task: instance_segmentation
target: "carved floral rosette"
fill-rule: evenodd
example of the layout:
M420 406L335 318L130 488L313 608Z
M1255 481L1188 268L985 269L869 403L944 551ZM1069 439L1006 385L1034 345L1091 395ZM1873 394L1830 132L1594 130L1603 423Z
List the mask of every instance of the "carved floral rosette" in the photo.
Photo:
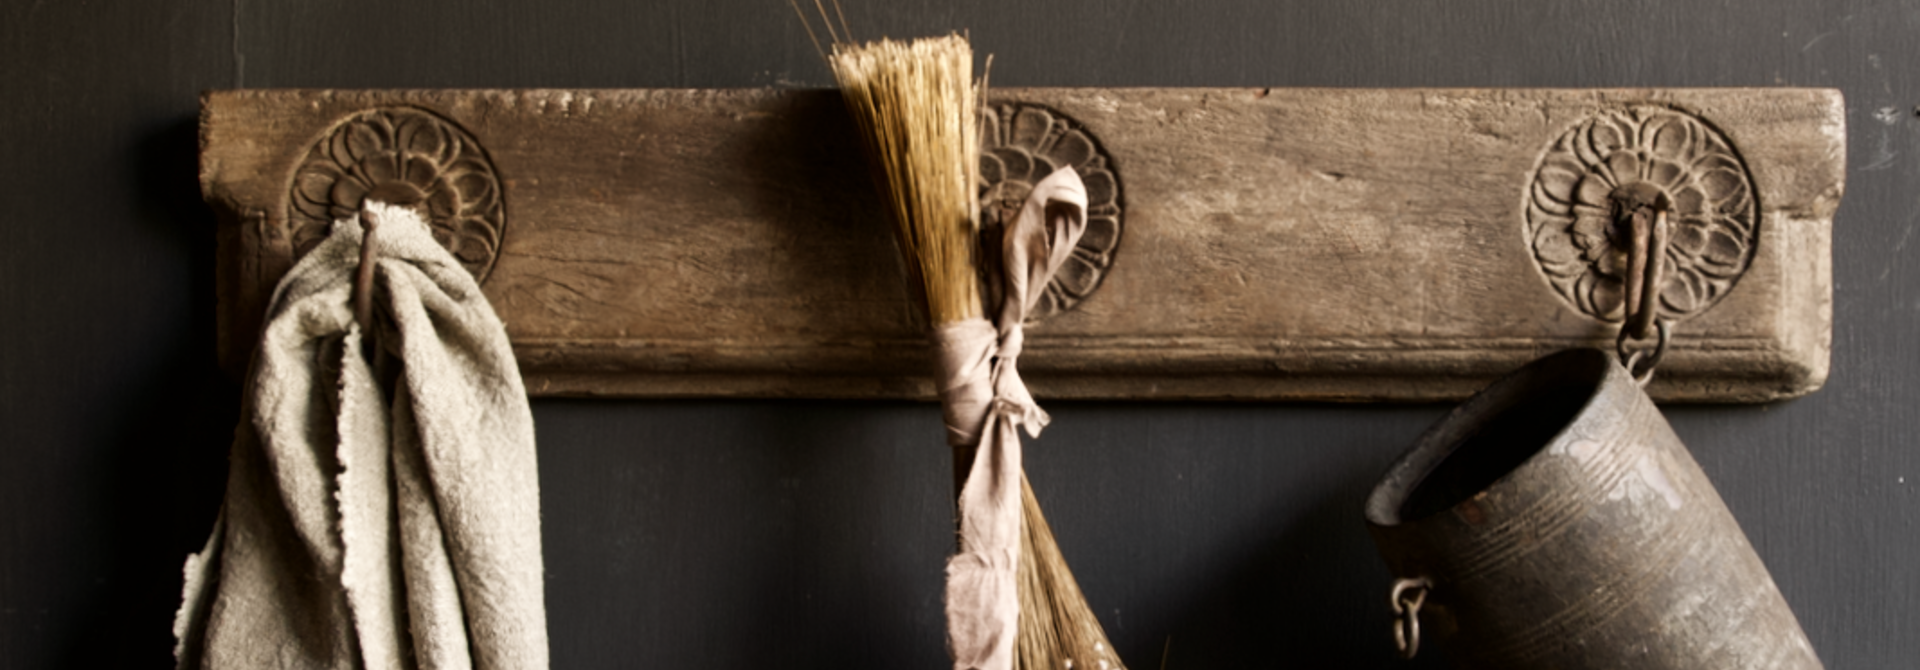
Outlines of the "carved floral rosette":
M1083 126L1059 113L1040 106L1018 103L990 104L984 111L981 159L981 205L983 214L1005 207L1017 208L1028 196L1034 185L1060 167L1073 167L1084 182L1088 194L1087 227L1067 262L1060 268L1029 315L1029 323L1071 309L1096 290L1111 265L1120 238L1122 205L1119 182L1103 149Z
M1664 107L1637 106L1596 113L1554 139L1537 165L1527 191L1525 213L1527 238L1543 273L1556 292L1583 313L1609 323L1621 320L1629 233L1614 222L1613 194L1639 182L1658 186L1672 201L1670 242L1664 258L1664 284L1659 293L1659 318L1680 320L1706 310L1727 294L1751 263L1758 238L1757 206L1751 177L1739 154L1721 133L1693 114Z
M368 198L422 210L435 238L479 280L484 280L497 258L505 222L500 181L489 157L473 136L449 120L424 110L408 107L388 107L359 112L339 122L313 146L296 169L289 190L289 232L296 256L304 255L328 235L333 221L354 216Z

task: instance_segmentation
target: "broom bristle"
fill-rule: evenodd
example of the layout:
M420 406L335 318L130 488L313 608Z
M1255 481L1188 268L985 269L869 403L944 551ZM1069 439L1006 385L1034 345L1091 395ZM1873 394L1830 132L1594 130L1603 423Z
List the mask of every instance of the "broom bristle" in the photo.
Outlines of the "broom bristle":
M952 35L903 43L885 39L860 45L835 43L829 61L846 103L862 134L875 178L888 202L893 228L919 301L934 326L982 316L975 260L979 147L971 48L965 37Z
M1021 479L1024 530L1019 570L1020 623L1014 667L1019 670L1125 670L1078 586L1058 546L1024 472Z

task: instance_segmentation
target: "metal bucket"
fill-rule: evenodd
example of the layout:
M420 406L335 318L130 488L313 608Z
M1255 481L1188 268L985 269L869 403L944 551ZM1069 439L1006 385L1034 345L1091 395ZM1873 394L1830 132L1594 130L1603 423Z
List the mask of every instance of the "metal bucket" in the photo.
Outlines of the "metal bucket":
M1428 430L1388 472L1367 501L1366 516L1377 547L1396 578L1395 608L1412 610L1395 631L1416 649L1423 634L1462 668L1649 669L1816 669L1822 667L1789 607L1723 502L1650 399L1611 356L1595 350L1571 350L1539 359L1482 391Z

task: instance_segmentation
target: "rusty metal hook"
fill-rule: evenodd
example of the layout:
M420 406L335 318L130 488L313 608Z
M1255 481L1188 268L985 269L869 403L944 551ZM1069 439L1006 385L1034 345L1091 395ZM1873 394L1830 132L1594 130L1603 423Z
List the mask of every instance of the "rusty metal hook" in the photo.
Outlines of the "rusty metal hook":
M1628 267L1625 279L1624 314L1622 330L1634 339L1645 339L1653 335L1653 322L1657 314L1659 295L1664 283L1665 260L1670 232L1668 213L1672 208L1671 201L1663 191L1643 182L1624 189L1615 199L1615 225L1625 225L1629 232Z
M353 290L354 310L355 319L364 334L371 332L372 326L372 296L375 237L379 222L372 206L373 201L367 201L362 207L359 218L363 231L358 270Z
M1659 297L1665 282L1666 254L1670 236L1669 212L1672 208L1672 201L1665 192L1652 184L1640 182L1622 188L1613 195L1615 224L1626 229L1628 240L1628 266L1624 280L1623 320L1615 348L1621 362L1641 386L1650 381L1653 370L1663 357L1670 339L1670 321L1658 319ZM1628 340L1643 340L1657 335L1658 340L1650 355L1638 351L1628 354Z

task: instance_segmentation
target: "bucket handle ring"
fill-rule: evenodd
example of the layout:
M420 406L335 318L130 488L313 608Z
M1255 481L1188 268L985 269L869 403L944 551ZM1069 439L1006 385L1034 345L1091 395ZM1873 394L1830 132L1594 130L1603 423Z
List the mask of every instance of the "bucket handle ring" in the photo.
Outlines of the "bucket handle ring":
M1395 582L1390 598L1395 617L1393 630L1396 646L1402 658L1413 659L1419 650L1420 636L1418 614L1432 585L1428 578L1401 578Z
M1638 386L1645 387L1651 380L1655 368L1666 354L1670 340L1671 320L1663 319L1655 322L1657 333L1656 345L1648 349L1630 350L1628 344L1631 339L1629 331L1623 327L1616 341L1616 353L1622 366L1626 368Z

